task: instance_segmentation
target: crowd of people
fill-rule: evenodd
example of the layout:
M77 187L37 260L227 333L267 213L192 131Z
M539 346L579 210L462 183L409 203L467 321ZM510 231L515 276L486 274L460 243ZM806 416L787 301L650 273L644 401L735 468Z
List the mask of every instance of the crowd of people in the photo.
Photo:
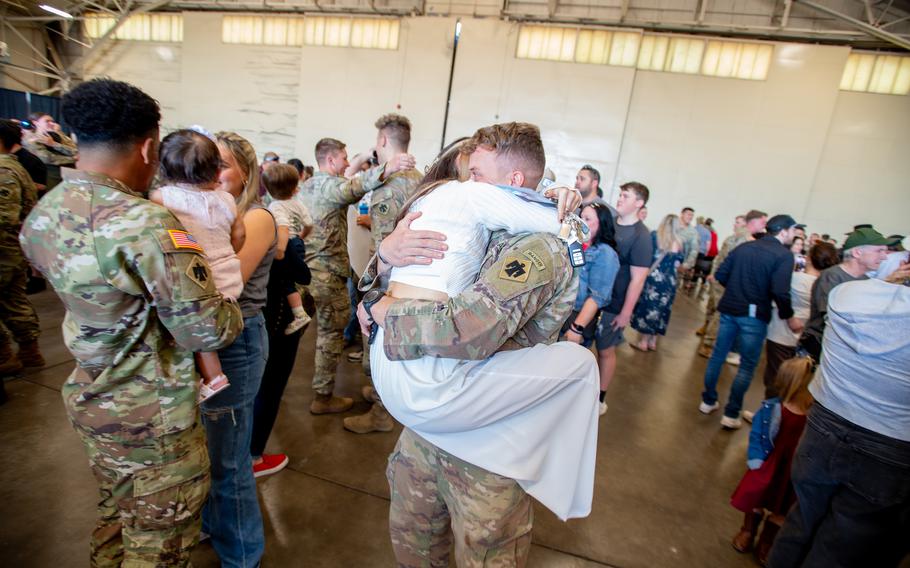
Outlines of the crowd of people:
M592 505L598 429L628 327L638 332L629 345L641 353L654 352L667 332L677 293L708 301L697 354L708 357L699 412L710 415L720 408L718 381L724 364L738 365L719 425L727 431L752 422L745 474L730 501L745 517L731 544L770 566L895 566L908 551L905 537L910 521L910 341L910 263L900 235L883 236L870 225L856 225L838 250L829 235L809 234L792 216L752 210L734 220L733 234L719 244L713 221L686 207L661 219L654 231L645 226L651 189L637 181L621 184L615 205L605 201L598 169L584 164L569 188L548 173L539 128L520 122L490 125L450 144L422 174L409 150L412 123L397 113L377 119L375 147L349 159L345 143L325 137L315 145L315 169L266 151L260 164L252 144L234 132L181 128L160 139L160 107L148 94L126 83L100 78L80 84L64 97L61 110L76 142L48 115L0 122L0 276L0 315L19 350L0 326L0 376L45 364L37 347L38 320L26 294L30 269L45 277L67 308L63 339L77 363L62 392L70 420L85 446L102 498L90 548L93 565L186 565L199 538L209 538L224 566L258 566L266 546L255 478L277 473L289 463L288 455L264 453L305 330L315 321L312 415L347 413L354 399L335 394L335 376L347 341L360 344L369 412L342 421L351 433L389 432L397 420L404 428L388 464L391 543L400 566L447 565L452 547L458 565L524 566L530 549L533 497L563 520L588 516ZM349 254L348 211L357 206L356 224L369 229L369 263L355 271ZM764 400L757 409L743 409L743 400L765 351Z

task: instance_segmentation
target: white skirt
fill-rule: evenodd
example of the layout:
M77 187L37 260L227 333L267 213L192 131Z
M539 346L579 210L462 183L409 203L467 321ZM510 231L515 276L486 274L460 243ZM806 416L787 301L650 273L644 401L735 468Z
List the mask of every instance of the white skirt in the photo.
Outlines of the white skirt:
M517 481L523 489L563 520L588 516L591 510L599 419L598 410L599 377L596 360L590 351L574 343L564 342L499 353L483 361L467 361L430 357L409 361L389 361L382 347L383 332L380 328L370 351L372 380L386 408L400 422L434 445L474 465Z

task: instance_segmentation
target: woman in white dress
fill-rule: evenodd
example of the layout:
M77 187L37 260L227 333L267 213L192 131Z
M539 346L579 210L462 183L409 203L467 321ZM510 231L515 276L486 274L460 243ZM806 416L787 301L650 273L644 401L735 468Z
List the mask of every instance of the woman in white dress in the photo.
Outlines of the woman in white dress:
M572 343L559 343L500 353L480 362L430 357L408 361L390 361L383 348L383 330L378 328L370 353L373 382L385 406L395 418L431 443L472 464L513 479L562 519L585 516L590 512L597 433L597 366L592 353ZM464 172L464 162L459 163L458 147L443 155L428 175L430 181L447 165L457 166L436 182L426 183L408 208L423 213L410 228L446 233L448 248L444 258L425 266L414 265L391 270L388 293L392 297L444 302L475 282L493 230L504 230L510 233L560 232L556 207L532 191L450 179Z

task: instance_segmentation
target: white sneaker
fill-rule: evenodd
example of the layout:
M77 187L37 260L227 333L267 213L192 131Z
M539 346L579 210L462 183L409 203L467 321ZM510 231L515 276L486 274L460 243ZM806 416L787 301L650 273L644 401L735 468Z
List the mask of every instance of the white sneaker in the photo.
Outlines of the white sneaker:
M753 418L755 413L750 411L743 411L742 414L742 419L746 422L750 424L753 422Z
M740 366L741 358L740 354L731 352L728 355L726 359L726 363L736 366Z
M702 401L699 406L699 411L702 413L707 415L712 413L719 408L719 402L714 402L716 403L710 405Z
M312 318L308 315L304 313L304 315L296 317L288 325L285 331L285 335L290 335L301 329L307 325L312 321Z
M730 430L734 430L738 429L742 427L742 420L739 418L732 418L725 416L721 419L721 426L725 429Z
M606 402L600 402L599 405L599 416L603 416L607 412L608 406Z

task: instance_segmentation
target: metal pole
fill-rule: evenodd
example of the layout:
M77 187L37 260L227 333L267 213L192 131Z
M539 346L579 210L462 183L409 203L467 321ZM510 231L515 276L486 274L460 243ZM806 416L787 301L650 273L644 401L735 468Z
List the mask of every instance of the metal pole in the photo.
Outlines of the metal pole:
M451 61L450 71L448 83L446 103L440 148L440 153L445 145L451 98L456 60L461 28L460 17L456 21L453 50Z

